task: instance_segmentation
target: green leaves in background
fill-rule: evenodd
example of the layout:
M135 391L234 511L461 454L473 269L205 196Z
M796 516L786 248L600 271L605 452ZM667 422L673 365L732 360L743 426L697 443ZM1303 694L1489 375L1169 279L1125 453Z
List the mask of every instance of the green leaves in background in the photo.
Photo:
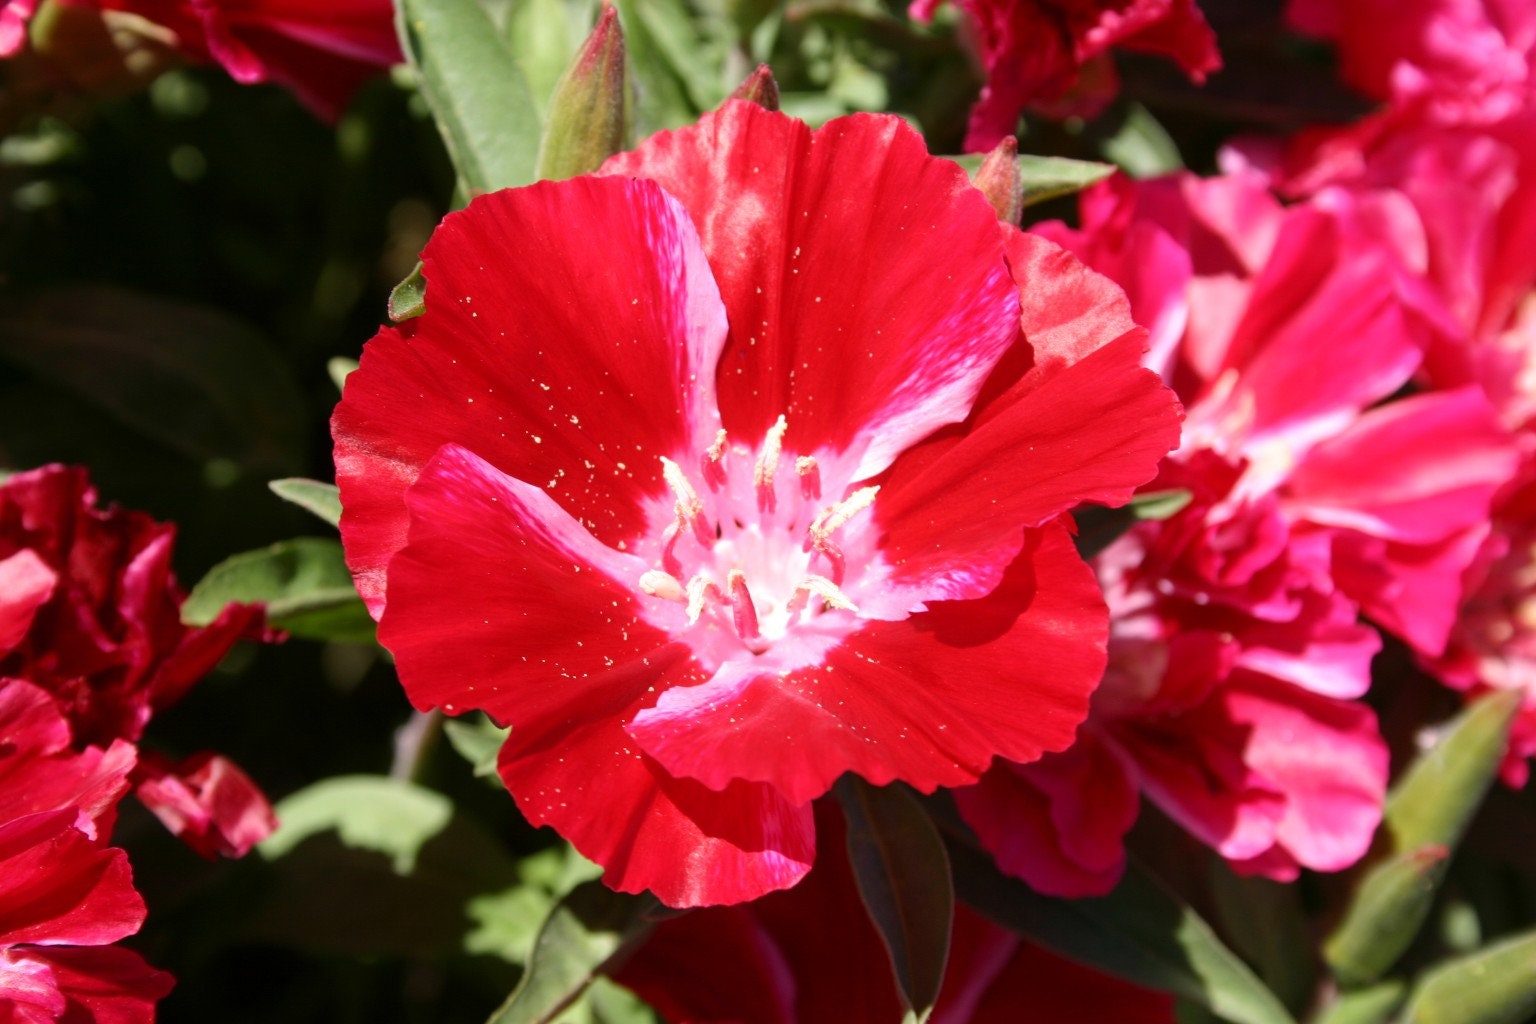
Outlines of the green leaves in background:
M274 544L268 547L235 555L211 569L190 593L182 609L182 620L190 625L207 625L230 602L266 604L268 624L295 636L328 641L370 642L374 636L374 624L354 587L338 540L304 537Z
M27 298L10 296L5 317L0 323L0 357L92 403L134 431L195 461L271 476L296 471L303 464L307 416L303 400L286 365L258 333L241 322L214 310L111 287L70 285Z
M1060 954L1150 988L1167 991L1198 1004L1231 1024L1295 1024L1286 1008L1194 910L1132 864L1116 889L1104 897L1070 900L1041 896L1020 881L1001 874L986 854L964 842L953 841L948 845L958 896L979 912Z
M1444 963L1426 973L1415 987L1402 1018L1403 1024L1522 1024L1536 1015L1536 932L1527 932L1491 945L1474 954Z
M303 478L284 478L270 481L268 485L272 492L287 501L310 512L333 527L338 526L342 510L339 497L339 490L334 484Z
M598 881L589 881L575 888L555 906L541 928L521 984L490 1019L489 1024L549 1024L583 995L605 963L640 940L667 911L649 892L638 896L613 892Z
M1429 913L1451 855L1496 776L1520 698L1518 692L1494 693L1477 701L1446 727L1438 742L1409 766L1387 798L1384 827L1390 839L1390 854L1365 875L1341 921L1323 945L1324 957L1337 978L1347 986L1359 986L1375 980L1395 963L1413 941Z
M471 196L534 181L542 128L540 115L522 70L485 8L476 0L398 0L398 17L402 45L410 63L418 72L422 93L431 109L465 191Z
M949 861L940 835L922 805L900 786L875 787L850 774L838 781L836 791L847 822L846 846L860 896L889 954L900 994L909 1012L908 1020L927 1021L937 1002L948 957L954 898Z
M539 153L538 177L556 180L596 171L607 158L627 147L629 126L625 44L616 9L605 6L595 26L555 88L547 108L548 122Z

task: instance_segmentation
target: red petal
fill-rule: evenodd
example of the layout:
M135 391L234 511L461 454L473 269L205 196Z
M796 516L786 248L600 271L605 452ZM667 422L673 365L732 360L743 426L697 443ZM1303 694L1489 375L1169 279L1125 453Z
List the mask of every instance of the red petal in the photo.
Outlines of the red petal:
M898 459L873 508L876 523L887 532L880 545L899 585L941 575L970 574L969 589L948 596L974 597L986 592L1021 528L1038 525L1083 502L1123 505L1138 485L1154 477L1159 460L1178 442L1178 406L1155 376L1138 365L1145 337L1138 331L1122 336L1040 383L1018 401L1000 400L1001 409L963 437L933 444L942 457L917 449L915 459Z
M164 758L150 757L142 765L136 795L172 832L203 856L241 857L276 828L278 822L267 800L252 780L226 757L201 752L176 765Z
M57 576L33 550L23 548L0 562L0 656L6 655L24 639L38 610L52 594Z
M814 133L799 121L744 101L731 101L693 126L653 136L633 152L610 159L602 171L654 179L680 200L696 221L728 311L732 334L718 371L722 414L728 431L754 444L782 413L788 421L787 449L808 453L823 445L862 456L855 479L878 473L900 451L938 427L964 418L985 375L1015 337L1017 306L1002 257L995 212L955 164L930 157L920 136L898 118L866 115L835 119Z
M96 945L113 942L138 930L145 916L145 904L133 887L126 853L119 849L102 849L71 825L76 815L72 808L61 811L34 814L0 825L0 946L25 943Z
M462 448L448 444L424 470L408 497L412 518L409 544L390 564L391 599L380 626L380 638L396 655L402 681L418 707L440 705L451 713L479 707L514 729L501 757L501 774L530 822L552 825L585 855L605 866L608 884L625 892L651 888L664 902L679 906L742 901L794 883L809 867L813 844L810 814L767 787L741 782L719 794L693 781L674 779L637 749L622 727L658 690L699 679L687 649L638 617L634 586L647 564L602 545L540 490L506 476Z
M69 1024L154 1024L156 1002L170 992L175 982L170 974L151 968L136 952L116 947L92 948L40 947L9 951L10 965L0 962L0 989L10 995L6 969L31 969L35 978L58 994L52 999L40 1000L35 989L28 1002L42 1006L63 1004L57 1015L40 1018L47 1021L59 1020ZM21 1022L33 1019L21 1016Z
M1034 533L993 594L975 601L931 603L930 610L902 621L870 623L827 653L824 664L787 674L714 679L705 685L667 690L653 708L638 713L628 731L674 774L690 776L717 790L736 778L770 783L797 804L824 793L841 773L851 770L878 785L898 778L924 791L974 782L995 755L1024 762L1069 745L1105 665L1106 612L1097 585L1062 526Z
M429 295L425 314L400 329L386 328L368 344L332 421L343 507L342 533L359 588L377 617L384 605L383 567L406 540L405 490L441 444L459 443L514 477L537 484L608 544L636 536L645 524L644 497L665 492L658 456L677 456L690 436L714 438L713 371L725 333L724 313L692 226L683 210L652 183L611 179L576 179L485 195L443 221L423 255Z

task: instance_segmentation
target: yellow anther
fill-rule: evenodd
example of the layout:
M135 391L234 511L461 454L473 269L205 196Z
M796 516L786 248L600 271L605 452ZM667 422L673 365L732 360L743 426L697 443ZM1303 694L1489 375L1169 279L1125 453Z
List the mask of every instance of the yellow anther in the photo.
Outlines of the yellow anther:
M814 546L818 546L849 521L853 516L872 505L880 489L878 485L862 487L841 501L825 509L819 513L808 529Z
M787 431L787 422L785 416L780 415L765 436L762 449L754 466L754 485L757 493L759 507L771 509L774 503L774 478L782 452L784 435Z
M639 586L643 593L667 600L678 601L687 601L687 595L681 583L669 573L659 570L650 570L640 575Z

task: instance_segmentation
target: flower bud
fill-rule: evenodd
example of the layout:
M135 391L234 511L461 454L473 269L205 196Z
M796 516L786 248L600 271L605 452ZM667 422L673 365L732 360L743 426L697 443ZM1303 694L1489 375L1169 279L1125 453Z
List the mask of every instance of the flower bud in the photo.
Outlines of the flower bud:
M1017 163L1017 142L1014 136L1005 136L985 157L974 178L974 184L986 197L996 211L1000 220L1010 224L1018 224L1023 210L1024 184Z
M776 111L780 109L780 96L778 87L771 70L767 64L760 64L728 98L733 99L744 99L770 110Z
M594 29L555 88L548 109L548 120L539 155L538 176L547 179L562 179L595 171L607 158L625 148L628 125L625 43L615 7L605 5Z

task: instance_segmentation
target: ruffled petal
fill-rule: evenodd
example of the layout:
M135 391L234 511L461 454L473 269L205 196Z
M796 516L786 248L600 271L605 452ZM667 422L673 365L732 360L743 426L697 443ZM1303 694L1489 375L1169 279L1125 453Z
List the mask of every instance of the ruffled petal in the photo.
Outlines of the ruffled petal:
M730 665L704 685L669 689L652 708L639 712L627 731L674 774L690 776L717 790L738 778L769 783L797 804L824 793L841 773L851 770L877 785L899 779L923 791L974 782L996 754L1022 763L1069 745L1105 664L1106 614L1094 577L1078 556L1066 528L1059 525L1032 534L994 592L981 600L931 603L929 610L900 621L871 622L826 653L822 664L780 674L753 674Z
M729 314L732 333L718 372L722 415L729 433L755 445L781 414L788 424L785 448L806 453L824 447L859 456L853 480L876 475L903 449L942 425L964 419L985 376L1014 338L1018 305L1003 261L995 212L954 163L929 156L920 135L898 119L861 115L835 119L814 133L802 123L745 101L731 101L693 126L661 133L605 164L602 172L654 179L682 202L696 221Z
M342 533L360 591L377 617L384 607L384 567L405 541L407 519L403 493L440 445L457 442L513 477L535 483L607 544L634 537L646 526L645 497L665 493L659 456L676 456L690 437L713 437L716 421L713 374L725 336L724 310L688 215L651 182L586 178L485 195L443 221L422 255L429 292L426 314L398 328L386 328L368 344L332 421L343 508Z
M126 852L116 848L104 849L73 826L74 809L31 814L0 826L0 946L28 943L94 945L111 943L137 931L145 916L145 903L134 889Z

